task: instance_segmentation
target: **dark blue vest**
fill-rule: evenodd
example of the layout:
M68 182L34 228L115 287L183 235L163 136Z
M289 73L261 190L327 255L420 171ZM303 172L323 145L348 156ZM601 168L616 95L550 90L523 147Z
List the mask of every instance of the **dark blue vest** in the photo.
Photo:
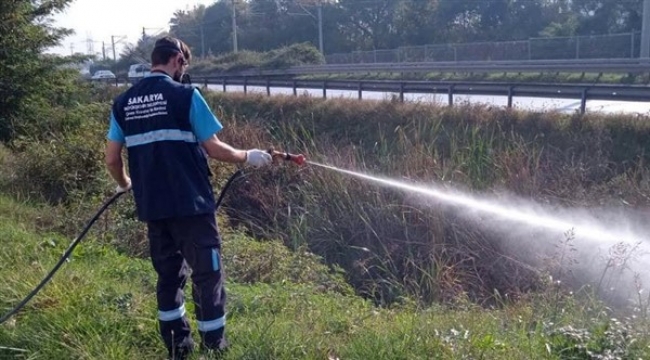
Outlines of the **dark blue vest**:
M206 155L194 136L189 118L193 88L176 82L166 76L154 75L143 79L117 98L113 105L113 115L124 133L128 155L128 164L138 216L141 221L147 221L188 216L213 212L215 208L214 194L209 180L210 172Z

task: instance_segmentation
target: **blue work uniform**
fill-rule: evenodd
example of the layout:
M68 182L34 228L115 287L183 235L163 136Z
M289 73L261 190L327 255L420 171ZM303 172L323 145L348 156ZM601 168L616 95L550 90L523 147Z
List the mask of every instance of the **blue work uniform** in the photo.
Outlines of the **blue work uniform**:
M189 350L194 347L189 323L186 316L183 290L191 268L193 284L193 297L202 345L216 350L227 346L224 337L225 315L225 294L220 252L221 242L215 218L215 199L211 183L207 156L200 144L221 130L222 125L212 112L199 91L190 86L178 83L166 74L153 72L116 98L112 108L107 139L125 144L128 156L128 165L138 219L147 223L152 263L158 274L157 295L158 313L161 335L170 353Z

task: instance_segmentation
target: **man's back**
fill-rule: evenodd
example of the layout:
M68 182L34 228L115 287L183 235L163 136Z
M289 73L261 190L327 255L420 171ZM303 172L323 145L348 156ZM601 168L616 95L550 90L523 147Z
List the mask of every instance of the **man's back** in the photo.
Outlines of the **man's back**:
M129 157L129 167L133 183L133 189L140 219L145 221L202 214L214 211L214 198L209 179L209 170L207 160L197 140L190 118L194 90L190 87L175 82L166 75L153 74L139 82L116 99L113 106L113 112L116 122L122 130Z

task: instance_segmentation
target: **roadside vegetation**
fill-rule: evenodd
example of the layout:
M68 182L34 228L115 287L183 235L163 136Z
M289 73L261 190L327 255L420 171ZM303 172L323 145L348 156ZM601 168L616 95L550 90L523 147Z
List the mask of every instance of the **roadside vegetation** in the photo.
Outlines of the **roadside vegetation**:
M630 273L633 254L613 252L593 274L582 271L585 260L570 234L543 240L511 227L511 234L486 228L484 219L465 217L411 195L313 167L282 164L269 168L245 171L245 178L234 183L218 214L224 240L224 266L228 275L230 351L226 359L634 359L650 357L647 285L639 275L634 293L621 296L617 276ZM213 93L205 93L209 103L226 127L221 137L236 147L269 147L307 155L308 160L397 179L442 184L476 195L512 194L553 207L641 209L648 207L650 123L646 117L521 112L487 106L443 106L424 104ZM0 315L9 311L41 280L114 188L103 166L103 150L111 100L122 88L86 83L63 65L79 59L51 59L33 55L58 40L32 20L65 7L66 1L51 3L1 3L2 24L11 19L11 28L0 26L0 44L8 50L0 53L0 74L16 81L0 84L0 235L4 245L0 257ZM104 214L53 280L18 314L0 325L0 359L156 359L165 356L156 330L155 276L150 266L144 226L135 220L132 197L126 195ZM236 167L212 162L213 182L217 194ZM532 258L514 244L544 245ZM33 49L15 40L15 33L29 35Z
M370 72L366 73L339 74L319 75L310 75L300 76L299 79L318 80L394 80L417 81L464 81L520 83L543 83L596 84L628 84L647 85L650 79L647 74L630 74L574 73L543 73L515 72L493 73L445 73L441 72L419 73L379 73Z
M259 241L224 227L224 264L229 273L228 334L233 347L224 359L479 359L591 359L598 358L617 359L648 357L647 306L630 317L617 317L600 301L587 293L564 294L553 284L513 301L505 298L496 306L487 308L468 301L423 306L412 300L380 307L354 293L341 274L334 273L316 257L304 251L291 251L278 241ZM165 358L156 329L155 276L147 260L131 257L103 243L99 229L83 242L53 280L17 315L0 326L0 359L102 359ZM52 223L61 221L60 209L41 204L29 205L4 195L0 199L0 231L6 250L0 254L0 272L5 284L0 292L0 308L4 313L36 285L54 264L69 242L69 238L50 231Z
M313 45L306 43L300 43L260 52L245 50L234 53L232 52L217 56L210 55L201 58L194 48L193 59L187 71L193 76L213 76L235 74L241 72L272 70L282 70L292 66L324 64L324 57ZM90 68L91 73L101 69L111 70L118 78L125 79L130 65L141 63L150 63L149 55L157 37L148 37L144 40L140 40L137 45L127 48L120 59L116 62L110 59L96 62Z
M221 56L213 57L208 57L195 61L187 71L193 75L203 76L216 75L224 73L235 73L248 70L281 70L292 66L324 64L324 58L320 52L316 48L309 44L303 43L283 47L265 52L243 51L235 53L229 53Z
M247 171L246 180L235 182L219 215L224 234L229 283L233 349L228 358L386 359L403 358L499 358L591 359L598 355L615 359L647 357L647 300L643 292L622 304L607 291L621 269L602 266L603 283L584 283L572 266L571 239L558 238L547 256L558 259L565 251L569 259L532 269L516 259L518 254L503 243L503 238L444 211L412 201L407 195L308 167L283 164L263 171ZM634 118L522 113L479 107L444 108L428 105L210 93L207 98L226 126L223 138L238 146L261 144L304 153L312 160L401 179L451 182L473 193L488 193L501 188L539 201L586 206L624 201L634 207L645 207L647 123ZM126 196L100 219L71 261L26 309L0 328L0 352L19 358L34 359L159 357L162 353L155 333L154 278L148 263L144 228L134 220L132 200ZM100 97L75 109L85 120L47 140L20 138L2 148L2 230L7 243L0 270L8 285L0 291L0 309L8 310L37 283L112 189L100 161L109 103ZM235 168L213 163L217 192Z

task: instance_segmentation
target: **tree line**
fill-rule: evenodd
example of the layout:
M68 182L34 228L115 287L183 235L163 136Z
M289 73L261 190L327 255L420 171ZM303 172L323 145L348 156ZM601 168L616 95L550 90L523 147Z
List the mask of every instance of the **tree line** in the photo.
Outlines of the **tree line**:
M324 54L343 53L360 50L389 49L403 46L484 41L507 41L543 37L607 34L640 31L642 22L643 0L219 0L208 6L201 5L189 10L178 10L170 20L170 34L187 42L198 56L217 55L233 51L235 43L233 30L236 23L236 42L238 50L265 51L296 43L309 42L319 47L319 24L321 22Z

